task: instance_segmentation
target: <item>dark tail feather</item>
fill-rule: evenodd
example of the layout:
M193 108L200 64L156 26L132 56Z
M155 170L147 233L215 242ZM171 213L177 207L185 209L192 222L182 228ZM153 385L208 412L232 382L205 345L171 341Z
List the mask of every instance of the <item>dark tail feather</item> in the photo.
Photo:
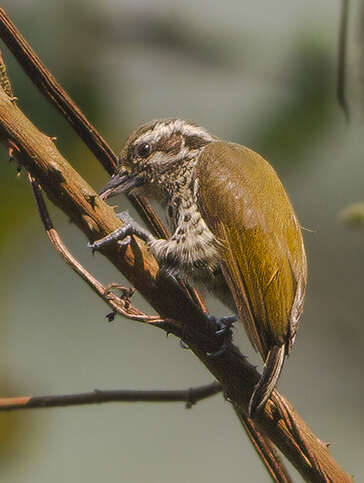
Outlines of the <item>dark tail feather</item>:
M285 358L285 354L286 350L285 345L280 346L274 346L269 352L266 358L263 373L251 396L248 409L250 417L253 417L264 405L269 398L277 382L281 372Z

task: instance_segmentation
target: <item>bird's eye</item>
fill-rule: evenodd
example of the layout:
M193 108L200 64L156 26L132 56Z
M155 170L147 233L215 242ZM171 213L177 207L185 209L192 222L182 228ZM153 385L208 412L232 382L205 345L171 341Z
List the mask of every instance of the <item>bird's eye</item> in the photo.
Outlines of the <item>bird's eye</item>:
M151 144L146 142L144 142L137 145L136 144L135 151L134 151L137 156L143 158L149 155L151 151Z

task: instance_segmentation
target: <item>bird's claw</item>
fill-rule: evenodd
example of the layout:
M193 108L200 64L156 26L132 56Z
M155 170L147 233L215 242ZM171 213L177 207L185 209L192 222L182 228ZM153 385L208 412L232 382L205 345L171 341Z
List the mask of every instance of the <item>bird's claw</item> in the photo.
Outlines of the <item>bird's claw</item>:
M132 236L128 235L123 239L121 240L117 240L118 245L122 247L127 247L131 242L131 237Z
M126 211L124 211L117 213L116 214L117 218L118 218L125 224L136 224L135 220L129 215L128 211L124 210Z
M228 331L230 331L233 324L237 321L237 317L234 315L226 316L219 318L209 315L208 317L210 321L215 323L217 327L218 327L216 331L216 335L220 335L224 334Z
M107 318L110 323L114 321L115 317L115 312L111 312L107 314L106 314L105 318Z
M127 247L131 242L131 236L135 235L140 238L146 242L151 240L152 236L147 230L142 227L125 211L117 214L118 218L124 223L122 227L118 228L108 235L92 243L88 243L87 247L91 248L93 253L101 248L114 242L118 242L121 247Z
M181 348L185 350L190 350L190 348L186 343L185 344L181 338L179 341L179 343Z
M221 335L225 333L230 330L231 330L232 325L237 321L237 319L236 315L232 315L226 316L219 318L210 314L207 314L207 319L209 323L215 327L216 327L216 335Z
M207 315L208 321L216 327L215 334L219 337L223 336L223 341L220 348L214 352L207 352L208 356L213 358L218 357L224 353L227 350L231 343L232 337L232 330L231 330L233 323L238 319L235 315L218 318L211 315Z

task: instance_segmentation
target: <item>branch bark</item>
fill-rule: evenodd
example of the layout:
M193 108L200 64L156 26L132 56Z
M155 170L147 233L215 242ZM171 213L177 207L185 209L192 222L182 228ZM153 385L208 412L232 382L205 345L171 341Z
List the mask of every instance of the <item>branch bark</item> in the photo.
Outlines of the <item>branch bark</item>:
M246 413L249 397L259 377L256 371L239 352L237 348L233 347L218 358L207 357L207 352L216 352L220 343L214 332L201 311L181 287L170 279L160 274L158 264L148 251L144 243L136 238L124 251L115 244L102 250L103 254L120 270L151 304L166 322L157 325L181 338L191 349L221 384L224 391L238 409ZM70 217L77 227L81 229L90 241L100 238L111 232L121 224L111 208L99 198L95 192L63 158L50 138L39 131L9 99L5 92L0 90L0 140L7 146L8 140L16 143L20 150L16 155L19 161L40 184L51 200ZM349 482L352 478L345 473L331 456L325 444L317 438L287 400L275 390L271 399L254 423L262 433L267 435L297 468L306 480L315 482L328 481Z

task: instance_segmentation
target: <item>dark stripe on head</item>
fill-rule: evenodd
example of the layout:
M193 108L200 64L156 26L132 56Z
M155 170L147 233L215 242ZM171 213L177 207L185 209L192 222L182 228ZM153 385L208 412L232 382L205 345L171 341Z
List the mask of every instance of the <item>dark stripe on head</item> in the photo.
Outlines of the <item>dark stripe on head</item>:
M153 150L155 151L159 151L167 153L173 155L177 154L180 150L182 142L182 138L181 135L177 134L173 134L172 136L166 137L161 138L155 145Z
M185 146L190 149L192 150L199 149L207 144L208 144L209 141L200 137L201 136L194 135L190 135L192 136L186 136L185 139Z

